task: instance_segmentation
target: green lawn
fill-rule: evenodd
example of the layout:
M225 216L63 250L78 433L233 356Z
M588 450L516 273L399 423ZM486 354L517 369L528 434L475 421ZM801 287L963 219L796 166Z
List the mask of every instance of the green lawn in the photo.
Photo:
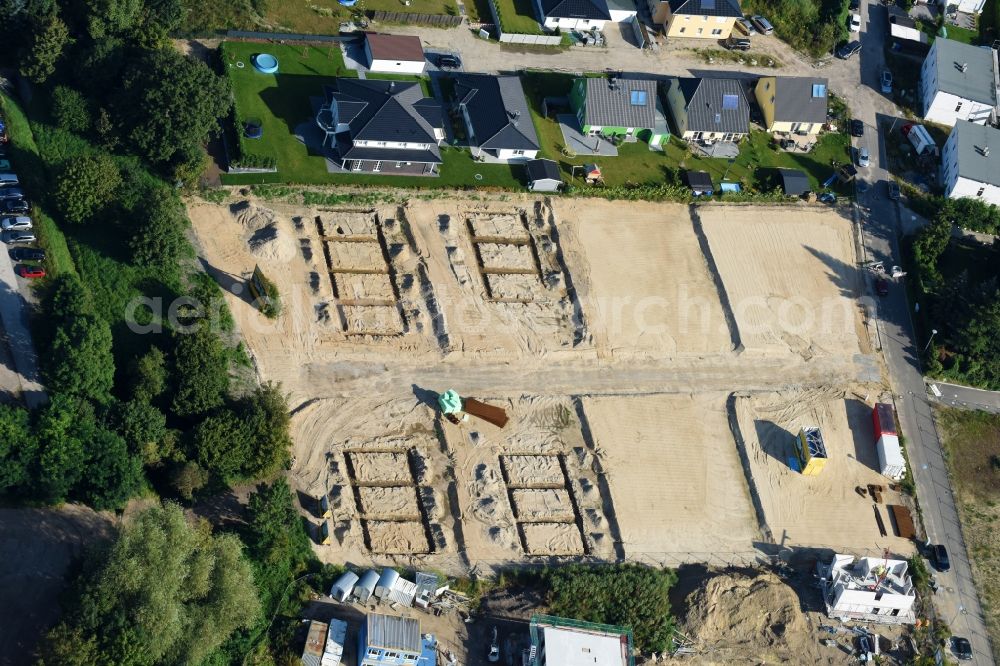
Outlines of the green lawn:
M496 5L503 32L539 35L544 34L539 23L531 0L493 0Z
M563 138L558 124L554 118L544 118L541 114L541 97L566 95L574 76L548 72L525 72L522 77L544 155L558 161L568 179L571 175L573 166L595 161L600 165L606 182L610 186L636 184L661 184L673 176L676 169L708 171L716 182L723 179L759 190L770 190L776 185L774 167L802 169L816 189L833 171L832 162L849 163L849 137L842 133L828 133L822 136L816 147L808 154L787 153L772 148L770 134L756 131L741 144L741 153L732 165L725 159L698 157L690 154L685 144L675 139L664 145L664 151L653 151L643 142L620 144L618 157L570 156L563 154Z
M412 13L441 14L457 16L458 12L457 3L453 0L410 0L409 6L403 4L402 0L361 0L354 8L361 7L363 11L378 11ZM330 4L340 4L333 0L326 0Z

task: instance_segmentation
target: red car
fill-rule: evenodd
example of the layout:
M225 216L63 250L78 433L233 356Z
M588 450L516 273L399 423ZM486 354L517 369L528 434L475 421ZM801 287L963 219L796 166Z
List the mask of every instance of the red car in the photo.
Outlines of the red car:
M44 269L40 267L24 265L17 266L17 274L24 278L40 278L45 277L46 274Z

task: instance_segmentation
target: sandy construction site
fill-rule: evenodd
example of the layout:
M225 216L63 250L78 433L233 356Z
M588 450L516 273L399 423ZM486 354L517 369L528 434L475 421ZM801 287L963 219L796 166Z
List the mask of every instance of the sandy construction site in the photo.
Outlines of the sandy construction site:
M851 220L826 207L699 206L505 196L489 200L430 200L361 208L324 208L234 198L224 205L194 203L189 207L206 268L221 283L261 379L281 382L292 409L295 447L291 481L305 496L330 498L329 514L310 513L317 530L326 521L328 538L316 551L328 561L422 563L455 570L542 558L631 559L668 564L695 561L748 561L762 542L866 549L905 548L872 535L872 511L853 489L879 475L851 456L867 418L852 396L877 397L882 391L880 368L867 337ZM818 423L838 456L820 477L797 478L753 427L776 409L773 421L787 431ZM436 407L437 394L449 388L505 409L511 420L503 430L474 418L456 425L442 419ZM284 311L275 322L258 315L243 284L256 264L278 286ZM844 505L823 531L812 519Z

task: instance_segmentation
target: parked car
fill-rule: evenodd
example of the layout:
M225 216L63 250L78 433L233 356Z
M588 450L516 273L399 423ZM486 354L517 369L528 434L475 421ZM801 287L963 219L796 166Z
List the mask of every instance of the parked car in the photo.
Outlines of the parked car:
M5 199L11 199L24 198L24 192L19 187L11 186L0 186L0 200Z
M0 214L13 215L23 215L29 213L31 209L30 203L26 200L22 198L10 199L4 199L0 198Z
M38 266L22 265L17 266L16 272L20 277L29 279L40 278L44 277L46 274L44 269Z
M950 641L953 654L960 660L970 660L973 658L973 654L971 644L968 639L956 636L952 636Z
M9 232L6 242L9 244L20 244L33 243L37 240L34 234L30 232L18 231L16 232Z
M18 185L19 181L18 177L16 174L9 172L0 172L0 186Z
M870 166L870 157L868 149L863 146L858 149L857 156L857 162L859 167L866 168Z
M46 255L44 250L37 248L14 248L9 252L9 256L15 261L43 261Z
M26 216L11 216L0 219L0 227L5 231L11 231L15 230L22 231L32 229L32 223L30 218Z
M496 625L492 629L492 636L488 654L488 661L491 663L497 663L500 659L500 649L498 639L498 631Z
M730 37L723 41L724 47L730 50L747 51L751 50L751 41L746 38Z
M900 198L900 188L898 184L894 181L889 180L887 183L887 193L890 200L894 201L898 201Z
M751 22L758 32L763 35L770 35L773 33L774 29L772 25L766 18L760 15L755 15L749 18Z
M3 155L0 155L0 171L7 171L11 169L11 162L3 157Z
M862 46L860 41L854 40L844 45L837 50L836 56L841 59L848 59L860 52Z
M862 23L861 16L855 12L850 15L850 22L849 27L851 32L860 32Z
M738 18L735 23L735 27L746 36L751 36L756 34L756 30L751 22L746 18Z
M950 560L946 548L943 544L936 544L931 547L932 562L937 570L943 573L950 570Z
M884 70L881 75L881 91L886 94L888 94L892 92L893 79L890 70Z
M441 68L454 69L460 68L462 66L462 62L459 56L452 54L440 54L437 58L437 66Z
M850 132L852 136L857 137L862 137L864 134L864 124L862 120L858 119L852 119L850 122Z
M888 295L889 291L889 283L887 279L883 278L878 278L875 284L876 292L880 297L884 297Z

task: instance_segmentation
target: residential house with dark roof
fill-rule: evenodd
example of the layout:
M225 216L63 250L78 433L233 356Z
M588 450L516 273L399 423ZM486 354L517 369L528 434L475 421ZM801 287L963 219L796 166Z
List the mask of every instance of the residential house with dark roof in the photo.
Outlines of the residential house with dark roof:
M657 82L652 80L612 78L579 78L574 81L569 97L570 104L580 124L582 133L586 135L618 136L627 141L643 140L656 149L669 135L665 115L658 94Z
M736 79L718 78L669 78L666 84L666 97L668 109L678 135L688 141L713 142L737 142L749 133L749 104L741 81Z
M542 25L548 30L589 30L594 29L603 30L606 23L612 20L607 0L534 0Z
M923 97L923 114L925 119L953 127L958 119L982 124L991 122L997 115L1000 80L998 73L997 51L938 37L934 42L921 68L920 90Z
M755 96L764 118L764 126L769 132L805 136L818 134L827 120L828 108L828 88L827 79L810 77L761 77L757 82L754 89Z
M664 34L669 38L674 37L718 40L728 38L732 34L736 20L744 16L738 0L647 0L654 24L663 26Z
M981 125L959 119L945 142L941 155L941 178L946 196L950 198L977 198L994 205L1000 205L1000 130L988 125Z
M426 61L422 46L419 38L414 36L379 34L370 32L365 34L364 48L367 59L367 65L370 70L376 72L405 73L418 75L424 72Z
M328 148L328 158L346 171L406 175L437 175L437 165L442 162L439 146L444 139L443 116L440 104L432 98L426 97L419 83L368 79L338 78L330 85L324 86L325 101L317 113L316 123L325 134L323 145Z
M455 98L464 122L469 143L473 156L504 162L521 162L535 158L539 150L539 142L519 76L501 76L462 73L455 76Z

